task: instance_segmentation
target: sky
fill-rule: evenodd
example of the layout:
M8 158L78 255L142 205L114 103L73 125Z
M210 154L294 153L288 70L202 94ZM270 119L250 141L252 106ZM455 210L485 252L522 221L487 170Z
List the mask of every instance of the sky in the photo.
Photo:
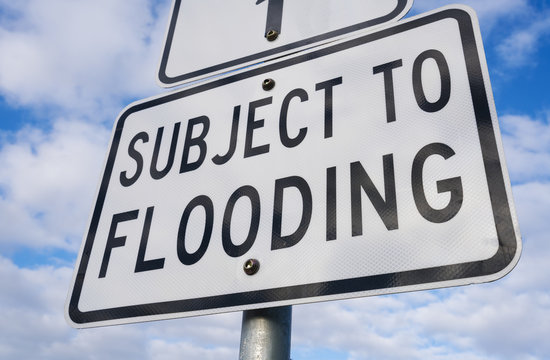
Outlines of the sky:
M81 330L72 329L64 319L63 310L73 270L94 199L114 121L122 109L134 101L166 92L156 84L156 76L171 5L170 0L0 0L0 359L156 359L237 359L241 321L241 312L191 318ZM349 359L533 360L550 358L550 242L546 239L550 231L550 99L546 84L550 83L550 3L546 0L463 0L478 13L523 242L523 252L517 267L503 279L487 284L294 306L291 359ZM455 2L440 0L416 0L408 17Z

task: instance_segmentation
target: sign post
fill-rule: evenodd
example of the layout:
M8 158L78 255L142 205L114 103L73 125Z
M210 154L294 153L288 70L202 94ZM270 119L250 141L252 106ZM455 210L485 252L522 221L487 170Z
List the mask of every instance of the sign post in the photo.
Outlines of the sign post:
M291 338L292 306L282 306L284 307L268 308L244 311L243 315L240 346L239 360L255 360L259 359L282 360L290 360Z

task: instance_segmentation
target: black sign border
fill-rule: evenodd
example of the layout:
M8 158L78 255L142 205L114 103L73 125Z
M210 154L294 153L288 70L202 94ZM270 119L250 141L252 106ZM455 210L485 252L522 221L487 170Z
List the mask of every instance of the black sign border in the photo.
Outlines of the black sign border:
M85 242L67 311L70 318L75 324L87 324L119 319L132 322L131 318L143 318L134 321L142 321L147 317L217 309L221 310L246 305L281 302L291 300L386 289L457 280L478 277L493 275L505 269L514 259L519 247L506 189L506 184L493 125L489 100L472 20L468 12L459 8L448 8L439 12L377 32L291 58L243 73L141 103L127 109L119 118L113 138L98 196ZM132 113L255 76L321 57L438 21L453 18L458 22L461 35L482 153L499 244L499 248L493 257L485 260L393 273L332 281L198 298L128 306L83 312L77 309L94 240L125 121Z
M326 33L264 51L194 71L173 77L167 75L166 70L171 49L179 12L182 0L174 0L174 5L164 48L162 54L158 75L158 78L161 83L168 86L174 86L186 80L193 79L217 72L217 71L252 62L283 52L309 45L317 43L355 31L382 24L396 18L407 6L407 0L399 0L395 9L387 15Z

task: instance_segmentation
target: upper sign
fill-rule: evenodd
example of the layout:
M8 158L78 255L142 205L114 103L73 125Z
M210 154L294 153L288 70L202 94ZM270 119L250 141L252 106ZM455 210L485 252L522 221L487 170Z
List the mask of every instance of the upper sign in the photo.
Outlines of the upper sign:
M466 8L451 7L365 35L316 48L292 57L209 83L139 102L126 109L117 121L87 235L84 240L66 308L72 326L83 327L159 319L459 285L495 280L511 270L520 256L520 240L480 35L474 15Z
M160 65L159 78L161 85L168 87L225 72L301 50L355 32L402 18L412 6L413 0L206 0L174 0L172 16Z

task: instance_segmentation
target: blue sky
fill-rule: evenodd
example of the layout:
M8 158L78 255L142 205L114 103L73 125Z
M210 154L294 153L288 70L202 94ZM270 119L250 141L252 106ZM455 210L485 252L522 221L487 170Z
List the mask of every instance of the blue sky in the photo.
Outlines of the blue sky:
M0 289L0 358L5 359L201 359L237 358L241 313L237 313L77 331L69 327L63 318L63 308L77 254L88 219L113 124L118 114L129 102L165 92L156 85L155 77L170 8L170 0L26 0L22 1L0 0ZM489 284L298 306L294 306L292 359L491 359L550 359L550 262L550 220L550 100L547 89L550 82L550 2L543 0L464 0L478 13L524 245L523 254L517 267L507 277ZM415 0L410 16L455 2L440 0Z

